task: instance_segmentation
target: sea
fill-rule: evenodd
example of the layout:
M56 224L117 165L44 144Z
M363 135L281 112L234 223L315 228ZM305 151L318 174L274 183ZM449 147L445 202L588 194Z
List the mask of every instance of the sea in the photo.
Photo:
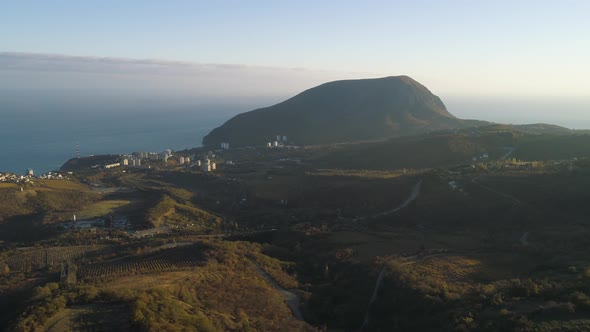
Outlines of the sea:
M59 169L68 160L76 156L78 152L82 156L106 154L122 154L136 152L159 152L169 149L176 151L201 146L202 138L212 129L222 124L234 115L264 105L272 100L261 98L203 98L180 96L125 96L99 95L79 93L74 95L70 94L40 91L14 91L10 92L2 91L0 95L0 172L12 172L23 175L30 168L37 174Z
M257 97L203 97L164 95L105 94L86 92L27 91L0 91L0 172L12 172L23 175L30 168L37 174L59 169L68 159L75 157L79 150L81 156L105 154L122 154L134 152L160 152L167 149L176 151L201 146L202 139L209 131L223 123L236 114L279 102L288 96ZM449 111L460 118L478 119L501 123L519 124L545 122L576 129L590 129L590 99L576 98L547 99L505 98L484 98L441 96Z

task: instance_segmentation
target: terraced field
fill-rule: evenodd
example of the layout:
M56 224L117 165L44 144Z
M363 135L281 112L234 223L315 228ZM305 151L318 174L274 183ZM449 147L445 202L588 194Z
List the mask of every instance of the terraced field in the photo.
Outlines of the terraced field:
M193 247L185 247L166 250L164 252L151 255L136 257L128 257L107 262L82 266L78 271L78 276L80 280L89 280L113 276L155 272L169 271L200 266L204 264L204 256Z
M58 247L54 247L38 249L33 249L11 256L5 260L5 264L7 264L11 272L26 272L51 266L64 262L77 259L91 254L95 254L105 250L110 246L99 246L94 245L90 246L80 246Z

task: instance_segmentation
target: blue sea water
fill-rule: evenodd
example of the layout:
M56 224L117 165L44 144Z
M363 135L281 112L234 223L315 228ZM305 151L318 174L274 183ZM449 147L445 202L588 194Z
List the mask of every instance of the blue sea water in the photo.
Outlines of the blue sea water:
M120 154L138 151L159 152L166 149L179 150L200 146L204 135L236 114L280 102L285 96L241 98L199 97L135 94L127 91L121 94L77 91L34 91L30 90L10 91L0 91L0 172L14 172L22 175L29 167L38 174L57 169L66 161L76 156L76 145L79 144L81 156L104 154ZM577 129L590 129L590 102L589 98L577 99L512 99L448 97L442 96L450 112L459 117L517 124L541 122L551 123Z
M178 150L200 146L203 136L235 114L254 108L259 102L251 101L241 102L222 100L204 100L196 98L182 98L155 96L128 96L72 95L40 92L0 92L0 172L14 172L21 175L30 167L37 174L58 169L66 161L76 155L76 145L79 144L81 155L118 154L140 151L160 152L166 149Z

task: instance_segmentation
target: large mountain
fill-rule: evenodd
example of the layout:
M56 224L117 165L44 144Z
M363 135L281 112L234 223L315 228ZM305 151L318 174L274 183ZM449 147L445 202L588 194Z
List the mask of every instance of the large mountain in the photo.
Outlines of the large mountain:
M209 133L203 140L204 145L216 145L222 142L229 142L232 146L259 145L272 140L278 135L287 136L289 141L298 144L317 144L378 139L441 129L462 127L473 123L458 119L448 112L442 101L424 86L407 76L397 76L374 79L348 80L329 82L305 91L285 101L273 106L258 109L237 115Z

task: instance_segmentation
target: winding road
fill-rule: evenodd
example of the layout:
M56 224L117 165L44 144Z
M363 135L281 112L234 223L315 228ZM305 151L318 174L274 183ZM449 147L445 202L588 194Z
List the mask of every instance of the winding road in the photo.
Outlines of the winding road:
M368 219L381 217L389 215L395 213L400 210L406 207L415 200L419 197L423 180L419 180L413 187L411 192L407 199L403 203L396 207L390 210L385 211L368 216L355 218L353 221L362 221Z
M374 290L368 305L366 313L362 324L359 331L363 331L366 327L370 321L370 311L373 305L378 298L378 292L381 287L387 267L383 267L380 272L378 276L376 281ZM373 215L372 217L380 217L392 214L408 206L408 205L419 197L423 180L419 180L414 186L411 193L405 201L400 205L393 209Z
M297 295L283 288L276 283L272 277L265 272L262 268L255 263L251 262L256 271L281 295L293 313L293 316L300 321L304 321L302 313L300 309L300 305L301 301Z

